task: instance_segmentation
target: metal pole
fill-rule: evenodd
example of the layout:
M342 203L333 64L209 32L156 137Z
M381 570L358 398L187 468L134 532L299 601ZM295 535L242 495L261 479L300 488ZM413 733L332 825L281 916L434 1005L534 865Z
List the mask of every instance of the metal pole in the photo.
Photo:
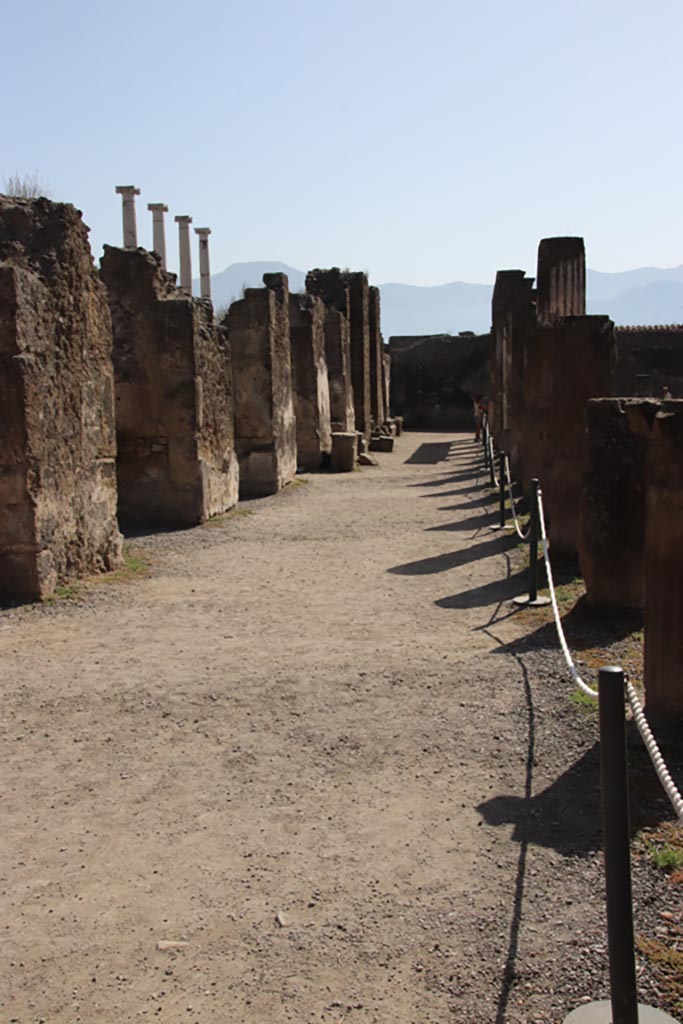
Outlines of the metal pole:
M529 603L536 602L538 595L538 537L539 533L538 492L538 486L539 482L537 478L532 478L530 486L530 522L529 545L530 570Z
M600 757L609 954L611 1003L614 1024L638 1024L632 907L628 793L624 699L624 672L620 667L608 666L599 670L599 686Z
M489 433L488 422L489 421L485 420L483 430L484 456L484 466L487 471L489 467Z
M499 458L499 484L500 488L499 505L500 528L505 527L505 508L506 492L505 469L505 454L500 451Z
M493 451L491 445L489 449L490 453L489 463L490 485L491 489L495 489L495 463Z

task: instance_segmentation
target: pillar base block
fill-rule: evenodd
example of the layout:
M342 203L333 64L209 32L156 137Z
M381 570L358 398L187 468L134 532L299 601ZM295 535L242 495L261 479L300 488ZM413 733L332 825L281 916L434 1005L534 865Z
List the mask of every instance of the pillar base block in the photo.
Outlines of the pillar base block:
M589 1003L571 1012L565 1019L564 1024L612 1024L613 1017L611 1004L609 1000ZM638 1003L638 1024L679 1024L676 1020L665 1012Z
M529 599L528 595L521 595L512 599L512 603L513 603L519 606L530 607L545 607L551 603L550 597L538 596L533 600Z

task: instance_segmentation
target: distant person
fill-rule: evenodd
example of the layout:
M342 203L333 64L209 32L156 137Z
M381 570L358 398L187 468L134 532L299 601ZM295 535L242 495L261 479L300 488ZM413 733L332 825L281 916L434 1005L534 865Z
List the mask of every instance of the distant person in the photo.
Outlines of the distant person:
M664 384L661 395L662 399L672 399L672 395L670 390L668 386Z
M480 440L482 426L484 409L483 400L483 396L479 395L475 395L473 402L474 410L475 432L475 441Z

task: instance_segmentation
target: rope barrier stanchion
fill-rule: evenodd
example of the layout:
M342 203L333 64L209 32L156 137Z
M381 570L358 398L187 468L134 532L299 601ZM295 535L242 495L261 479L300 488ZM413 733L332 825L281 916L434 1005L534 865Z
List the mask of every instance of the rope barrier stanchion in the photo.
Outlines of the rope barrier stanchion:
M626 743L624 707L624 672L620 667L608 666L599 671L600 758L608 940L611 1000L588 1003L573 1011L565 1020L566 1024L676 1024L673 1018L663 1012L637 1003L632 900Z
M485 416L482 434L483 434L484 462L485 471L489 470L490 447L489 444L489 431L488 420Z
M512 529L514 524L506 522L506 475L505 471L506 457L504 453L500 451L499 456L499 476L495 483L499 489L499 523L490 527L492 531Z
M539 535L539 509L538 502L539 482L537 478L532 478L530 486L529 501L530 507L529 542L529 591L528 596L521 595L513 599L515 604L534 607L546 606L551 603L550 598L538 595L538 579L539 557L538 549Z

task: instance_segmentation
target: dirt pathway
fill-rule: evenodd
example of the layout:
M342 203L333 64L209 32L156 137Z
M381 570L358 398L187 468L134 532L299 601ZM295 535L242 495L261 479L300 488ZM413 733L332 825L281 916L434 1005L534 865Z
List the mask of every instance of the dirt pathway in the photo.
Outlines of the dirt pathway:
M488 532L493 516L482 503L481 452L468 437L406 434L379 466L346 476L319 475L214 526L137 540L154 564L150 578L86 588L82 600L0 613L3 700L1 751L3 770L0 900L3 1021L118 1024L143 1018L174 1022L392 1022L557 1022L584 997L604 994L600 867L596 856L595 757L591 730L568 700L553 651L521 657L509 643L526 630L504 602L524 585L508 566L514 539Z

